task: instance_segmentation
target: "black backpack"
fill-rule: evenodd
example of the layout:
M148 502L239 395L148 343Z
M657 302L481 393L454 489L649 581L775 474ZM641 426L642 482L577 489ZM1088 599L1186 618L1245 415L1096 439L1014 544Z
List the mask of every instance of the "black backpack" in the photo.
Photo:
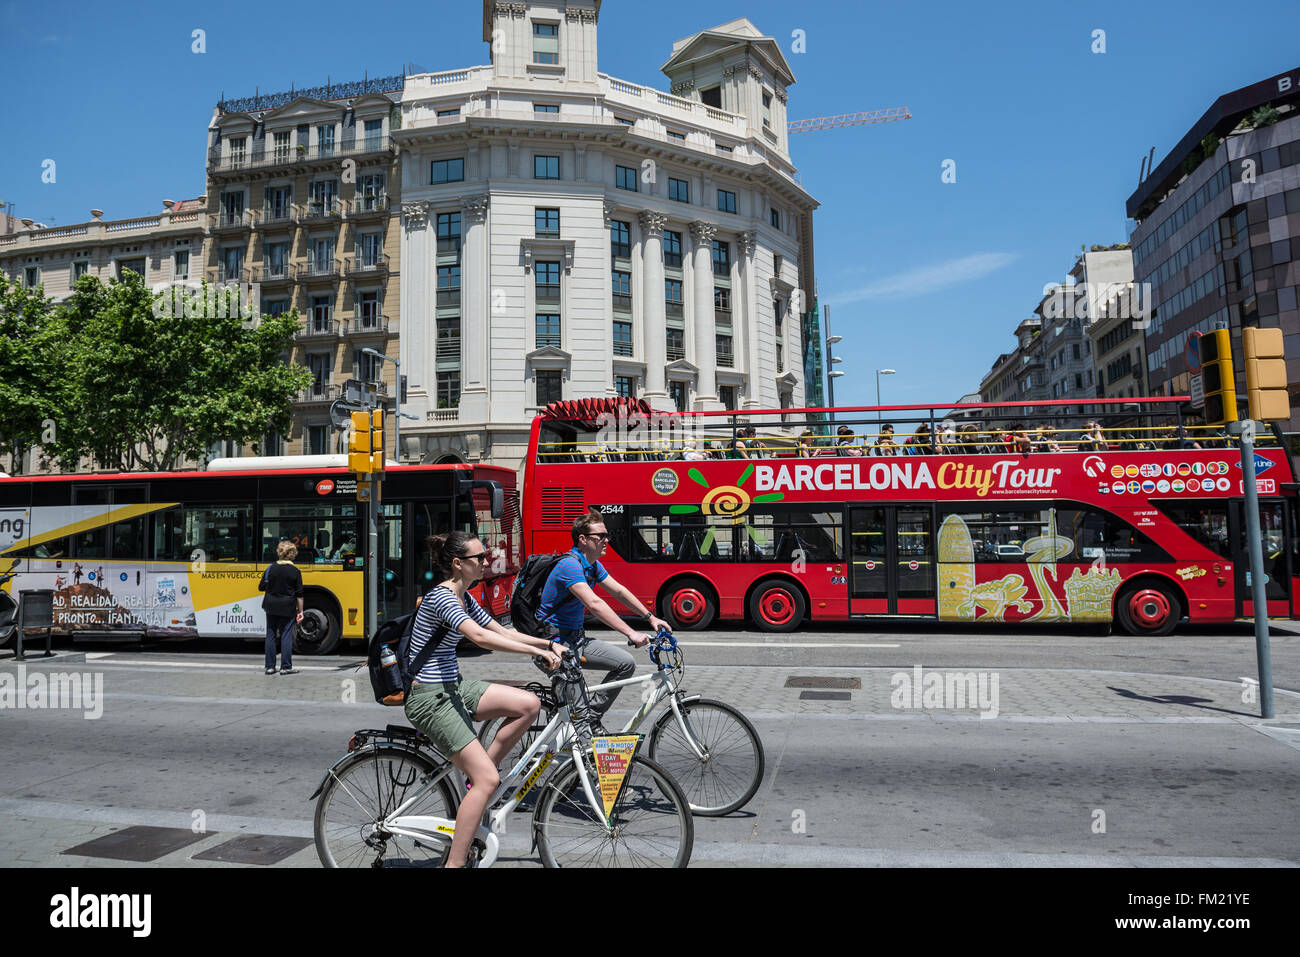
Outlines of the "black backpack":
M547 637L548 626L538 620L538 612L545 587L551 573L560 560L570 554L565 553L531 555L524 563L514 582L510 606L511 625L514 630L533 637Z
M390 706L403 706L413 678L426 661L435 646L434 642L427 643L418 661L409 668L402 667L408 658L416 611L394 618L380 624L370 642L368 653L368 669L376 702ZM385 668L380 660L383 645L388 646L397 658L397 669Z

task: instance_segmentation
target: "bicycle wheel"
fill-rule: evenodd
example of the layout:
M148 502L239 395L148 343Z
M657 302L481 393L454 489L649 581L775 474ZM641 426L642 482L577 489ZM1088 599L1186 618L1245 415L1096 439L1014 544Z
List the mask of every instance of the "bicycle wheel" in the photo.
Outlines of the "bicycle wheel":
M592 810L583 791L576 766L570 761L545 784L534 819L541 860L546 867L686 867L693 847L693 822L685 796L672 778L652 760L638 755L630 762L627 777L612 812L613 834L609 833L600 814ZM586 762L593 787L597 786L593 759Z
M366 867L440 866L447 847L395 835L380 835L376 824L415 793L425 775L441 767L423 753L402 748L384 748L362 752L338 768L318 799L314 822L315 843L324 867ZM404 813L455 819L459 801L448 779L444 778Z
M699 758L671 708L658 717L649 738L648 754L674 778L688 798L692 813L703 816L722 816L741 808L754 796L763 778L765 759L761 741L751 722L732 706L713 699L698 699L681 702L683 717L707 753L704 761Z
M498 766L504 775L511 770L519 761L527 750L534 742L539 733L545 729L552 716L543 709L537 720L503 758ZM507 718L494 718L485 722L479 730L477 737L485 750L491 745L501 727L506 723Z

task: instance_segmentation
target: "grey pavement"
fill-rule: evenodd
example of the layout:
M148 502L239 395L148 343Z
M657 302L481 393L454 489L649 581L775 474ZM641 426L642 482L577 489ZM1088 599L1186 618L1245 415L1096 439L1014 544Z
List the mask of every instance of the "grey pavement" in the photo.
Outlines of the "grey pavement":
M900 687L917 679L914 668L821 666L811 654L801 663L749 665L738 650L730 664L697 664L687 641L686 691L731 702L752 718L764 741L768 762L763 786L747 807L725 819L697 819L693 862L702 866L807 864L831 866L1295 866L1300 858L1300 693L1277 691L1278 718L1264 723L1241 674L1219 678L1079 668L923 668L921 695ZM89 721L74 709L4 709L0 763L0 866L245 866L195 858L242 835L310 838L313 805L306 799L356 728L404 722L402 712L373 704L359 659L302 659L300 675L266 677L255 654L196 655L128 650L24 662L25 674L71 672L103 675L103 716ZM140 825L192 832L201 825L202 839L148 862L134 863L63 853L89 840ZM514 656L492 655L462 660L465 676L517 682L541 679L534 666ZM525 816L505 835L503 864L533 865ZM279 866L319 866L309 845L277 862ZM624 691L611 716L620 723L639 700L636 687ZM17 674L18 663L0 658L0 676ZM951 700L958 689L975 691L974 700Z

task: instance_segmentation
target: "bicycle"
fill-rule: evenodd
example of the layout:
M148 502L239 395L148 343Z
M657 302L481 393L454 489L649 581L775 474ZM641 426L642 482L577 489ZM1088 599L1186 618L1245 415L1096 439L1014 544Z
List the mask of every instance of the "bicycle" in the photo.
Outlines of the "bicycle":
M634 753L607 815L597 774L584 689L578 709L561 706L500 781L479 824L466 864L486 868L495 864L508 817L539 781L556 756L568 751L543 782L533 815L533 845L545 866L687 866L693 846L693 822L685 796L673 778L653 760ZM314 818L314 836L319 858L325 867L434 865L444 862L454 834L460 799L453 766L418 729L389 725L385 730L358 730L350 740L348 752L328 770L311 798L319 797ZM583 683L581 670L571 652L563 655L559 680Z
M587 691L600 691L644 683L643 704L619 733L633 733L666 697L670 706L657 718L649 735L648 755L672 775L688 798L693 815L721 816L734 812L751 800L762 780L766 762L762 742L751 722L736 708L719 700L684 695L680 689L684 668L683 656L672 633L660 631L648 649L656 671L636 677L592 686ZM542 699L543 720L547 720L562 706L552 690L537 682L524 686ZM483 724L477 736L486 748L506 719L493 719ZM527 748L541 728L534 726L515 748ZM653 684L654 694L646 693Z

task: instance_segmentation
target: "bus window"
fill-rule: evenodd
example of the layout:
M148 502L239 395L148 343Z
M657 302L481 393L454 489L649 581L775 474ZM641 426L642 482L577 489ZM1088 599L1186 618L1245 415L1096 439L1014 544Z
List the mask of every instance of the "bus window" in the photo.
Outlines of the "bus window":
M205 562L255 561L252 532L253 522L253 509L251 505L211 505L189 506L179 505L156 514L154 524L154 543L156 560L190 562L197 551L203 553L198 560Z
M342 562L345 556L358 552L356 505L352 504L323 503L284 503L268 504L263 507L260 561L274 561L279 541L292 541L298 548L295 564Z
M1170 502L1166 501L1155 503L1165 515L1173 521L1181 530L1216 554L1226 559L1231 559L1231 548L1229 539L1227 503Z
M451 531L451 514L450 503L444 501L433 503L416 503L414 507L414 534L416 589L421 595L439 582L437 570L434 566L426 540L433 535Z
M119 561L132 561L139 562L145 560L145 516L141 515L123 522L119 522L110 527L108 536L110 545L110 558Z
M800 560L816 562L843 561L843 518L841 510L825 511L795 510L788 507L769 506L761 509L752 509L740 524L743 560L789 562ZM804 506L803 509L818 509L818 506Z

